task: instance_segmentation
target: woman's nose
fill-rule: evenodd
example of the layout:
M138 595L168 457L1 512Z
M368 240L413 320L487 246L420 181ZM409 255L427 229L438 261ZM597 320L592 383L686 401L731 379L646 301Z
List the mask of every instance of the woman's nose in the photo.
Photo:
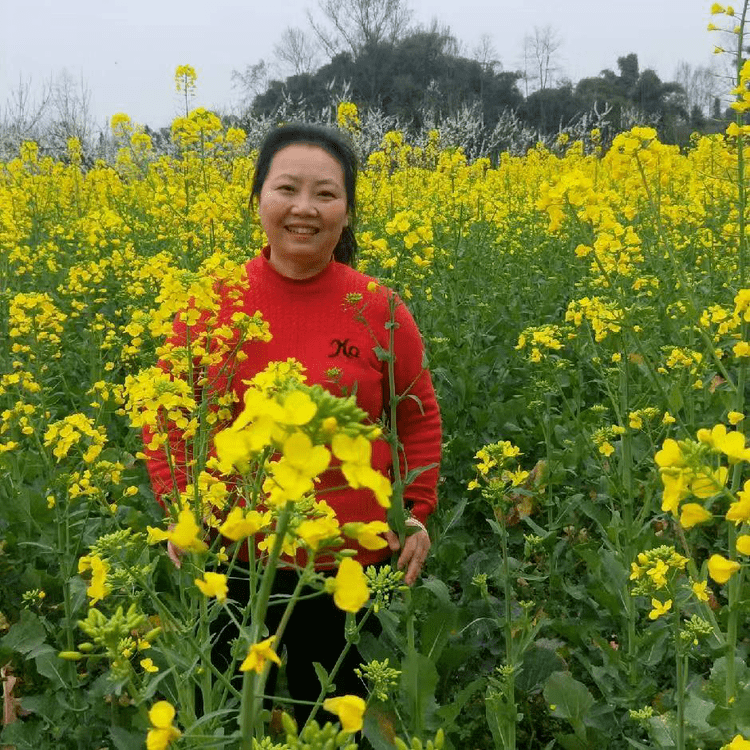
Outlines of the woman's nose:
M295 199L292 206L292 210L300 214L307 215L314 214L318 211L311 196L304 191L300 191L295 195Z

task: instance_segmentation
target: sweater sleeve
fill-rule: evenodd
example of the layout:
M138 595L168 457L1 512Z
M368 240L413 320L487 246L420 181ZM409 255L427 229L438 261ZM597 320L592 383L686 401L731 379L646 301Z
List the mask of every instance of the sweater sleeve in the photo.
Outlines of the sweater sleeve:
M395 361L394 365L395 391L397 395L408 394L397 406L397 431L403 448L401 473L432 465L430 469L422 472L405 488L404 497L416 518L424 522L437 505L437 487L441 449L441 420L430 373L424 363L424 348L420 333L412 316L404 304L398 301L395 314L396 328L394 334Z

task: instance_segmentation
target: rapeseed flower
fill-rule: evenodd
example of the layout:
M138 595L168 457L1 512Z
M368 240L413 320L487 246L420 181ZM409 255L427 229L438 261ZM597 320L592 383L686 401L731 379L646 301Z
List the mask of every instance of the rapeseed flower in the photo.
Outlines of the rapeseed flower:
M695 503L687 503L682 506L679 520L682 528L689 529L698 524L703 523L709 520L713 517L711 513L702 506Z
M227 576L223 574L212 572L205 572L202 579L195 579L194 582L199 589L205 596L210 597L215 596L220 603L226 601L228 592Z
M275 635L264 640L249 647L247 655L239 667L240 671L254 671L259 674L263 671L266 662L270 660L280 666L281 662L279 657L273 649L273 644L275 640Z
M363 718L366 707L366 703L361 697L352 695L345 695L326 699L323 704L324 710L336 714L341 722L342 727L344 731L353 733L361 730L363 726Z
M662 603L658 599L652 598L651 603L652 609L649 613L649 619L655 620L668 612L672 606L672 600L670 599Z
M172 742L180 737L181 733L172 723L175 716L175 709L168 701L159 701L152 706L148 713L152 728L147 732L146 744L147 750L165 750Z
M336 576L326 578L326 589L329 593L333 593L334 602L338 608L348 612L356 613L366 604L370 595L366 577L361 564L351 558L347 557L341 560Z
M389 527L387 523L379 521L374 521L369 523L355 522L351 522L344 525L342 530L346 536L356 539L359 544L364 548L370 550L375 550L384 548L389 545L386 540L380 535L389 531Z
M203 529L196 523L193 513L189 508L183 508L178 515L178 522L170 529L166 531L147 526L149 544L154 544L166 540L171 541L174 546L184 551L201 552L207 550L207 545L199 536Z
M708 561L708 566L709 576L715 581L720 584L725 584L741 567L739 563L735 561L729 560L718 554L713 554Z

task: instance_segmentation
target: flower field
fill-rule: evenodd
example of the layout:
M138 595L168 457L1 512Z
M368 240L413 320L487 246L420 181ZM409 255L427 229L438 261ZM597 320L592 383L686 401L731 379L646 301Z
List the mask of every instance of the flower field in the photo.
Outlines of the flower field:
M5 714L0 743L17 748L137 748L259 747L353 747L360 726L371 747L520 748L750 748L750 584L750 451L745 436L750 310L746 149L750 126L733 125L725 135L696 138L687 152L659 142L653 129L634 127L605 148L592 139L469 164L460 150L441 148L439 131L417 146L395 131L366 159L358 184L359 268L404 298L421 329L442 413L444 438L439 510L429 522L433 548L423 578L407 591L394 571L376 574L343 555L334 579L314 582L348 614L351 636L366 661L367 708L327 690L336 676L321 674L321 707L300 740L290 718L262 711L265 679L281 660L261 627L271 583L258 567L250 612L230 608L225 583L243 540L258 534L272 568L282 551L331 552L348 536L377 546L379 528L341 528L314 498L314 481L335 455L349 480L373 490L403 533L402 480L385 484L369 470L369 446L377 431L350 402L308 386L295 363L281 363L254 383L240 423L231 424L234 405L201 374L242 356L244 343L274 334L259 316L239 318L224 332L216 315L216 287L242 285L243 263L265 244L261 228L248 203L255 152L243 133L200 109L172 123L174 153L162 156L124 115L112 122L121 147L116 162L84 166L75 140L65 160L42 156L31 142L0 169L0 643ZM169 519L154 499L144 464L143 426L158 452L176 428L191 442L190 484L172 497ZM226 674L211 664L211 624L226 609L247 635ZM169 338L179 311L191 335L181 347ZM344 106L339 121L357 141L357 110ZM241 475L237 483L252 509L234 506L228 477ZM384 631L378 640L361 630L362 617L378 617ZM746 62L737 87L741 114L750 73Z

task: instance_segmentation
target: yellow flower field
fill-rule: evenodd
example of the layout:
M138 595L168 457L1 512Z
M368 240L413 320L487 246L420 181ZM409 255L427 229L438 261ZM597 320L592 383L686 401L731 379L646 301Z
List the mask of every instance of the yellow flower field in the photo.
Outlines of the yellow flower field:
M317 478L335 455L351 485L371 488L396 524L404 522L398 492L370 466L370 444L379 434L352 402L309 386L295 362L278 363L256 379L242 409L203 373L232 366L246 342L274 336L266 321L237 312L231 327L217 322L218 288L242 289L245 261L261 250L265 239L249 199L255 153L244 132L200 108L173 122L171 154L155 153L147 135L124 114L111 122L121 150L113 163L84 164L75 140L63 161L41 155L33 142L0 168L0 628L0 662L7 699L2 745L49 747L299 747L289 716L272 731L261 708L266 676L281 660L261 625L270 590L258 568L252 611L231 610L226 584L243 541L255 536L272 561L298 550L337 555L338 573L319 589L349 615L354 640L360 638L362 617L379 617L384 637L361 636L369 698L366 709L354 696L329 697L323 680L320 723L338 717L342 725L308 726L306 740L348 745L360 727L376 748L421 737L428 747L722 748L748 745L748 562L750 554L750 449L745 434L750 312L746 157L749 132L741 120L750 74L748 62L738 66L738 121L725 134L695 138L685 152L660 142L653 128L635 127L608 144L574 142L469 163L460 149L442 149L437 130L416 146L404 132L389 132L376 152L363 155L356 222L360 268L405 298L423 333L444 422L442 480L426 579L407 592L394 570L368 570L338 551L346 537L382 548L382 527L339 523L313 495ZM178 430L191 447L187 489L170 494L166 514L154 499L144 467L143 427L151 450L169 450L169 430ZM221 611L231 611L247 636L232 672L223 673L210 663L210 625ZM355 105L344 103L338 121L358 144L360 122ZM258 509L235 506L230 477L235 475ZM187 348L168 340L179 312L190 332Z

